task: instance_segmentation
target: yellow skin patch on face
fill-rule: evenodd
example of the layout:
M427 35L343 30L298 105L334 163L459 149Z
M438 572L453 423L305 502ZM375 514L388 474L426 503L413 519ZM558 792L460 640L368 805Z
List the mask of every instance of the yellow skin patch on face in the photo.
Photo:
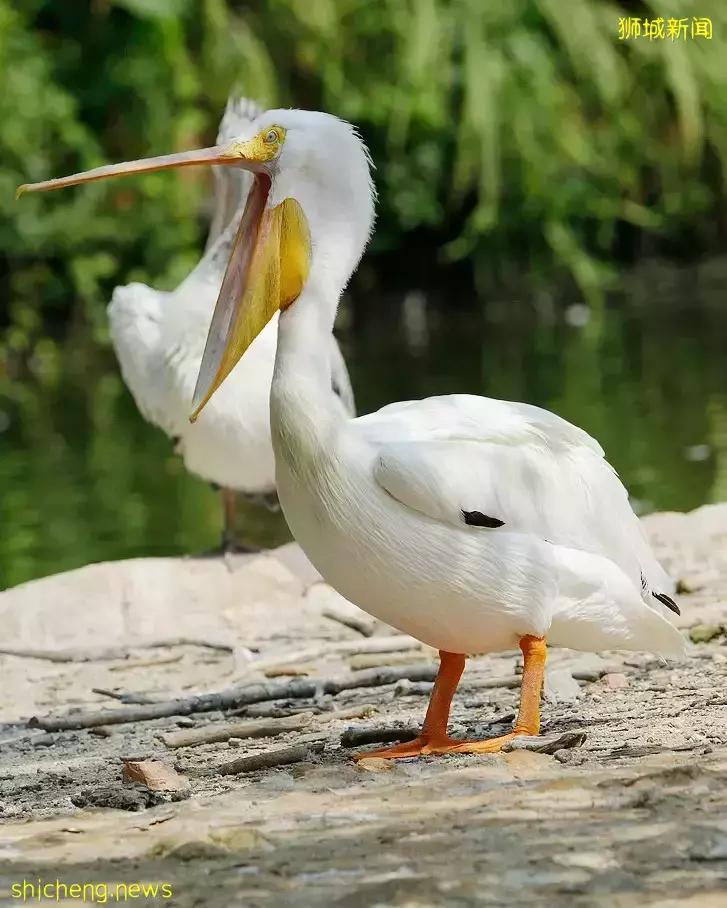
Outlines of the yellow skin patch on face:
M286 131L283 127L272 125L260 131L258 135L246 142L237 142L230 146L223 156L234 158L238 157L259 163L268 163L277 157L285 140Z

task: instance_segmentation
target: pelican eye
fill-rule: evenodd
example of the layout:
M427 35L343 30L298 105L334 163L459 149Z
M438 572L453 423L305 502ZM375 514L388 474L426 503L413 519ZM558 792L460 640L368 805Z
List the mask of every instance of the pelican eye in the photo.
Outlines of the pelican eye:
M269 130L264 139L265 144L275 144L280 142L281 140L279 131L275 128Z

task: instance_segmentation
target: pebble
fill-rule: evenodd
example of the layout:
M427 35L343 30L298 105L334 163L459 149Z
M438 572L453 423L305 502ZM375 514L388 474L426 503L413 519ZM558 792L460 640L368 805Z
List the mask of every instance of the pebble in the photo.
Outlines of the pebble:
M545 689L544 694L547 701L551 703L574 703L580 697L580 686L568 669L562 668L546 670L545 677Z
M126 782L137 782L143 784L148 790L169 792L184 791L189 789L190 783L186 777L180 774L171 766L159 761L148 760L137 762L126 762L123 767L122 778Z
M356 762L356 770L363 772L379 773L392 772L396 770L396 761L380 758L364 758Z
M553 756L560 764L579 765L586 762L587 758L586 754L573 749L561 749L553 752Z
M195 720L189 717L180 717L176 722L176 726L183 728L191 728L196 726Z
M614 690L626 688L630 686L630 683L626 676L620 673L610 673L603 676L602 681L607 687Z

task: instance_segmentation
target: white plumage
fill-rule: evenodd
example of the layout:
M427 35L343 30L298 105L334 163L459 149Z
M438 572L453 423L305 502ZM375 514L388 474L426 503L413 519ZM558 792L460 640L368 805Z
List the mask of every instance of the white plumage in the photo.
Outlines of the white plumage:
M645 648L667 655L682 654L685 639L665 618L670 612L652 593L669 593L673 586L652 553L640 523L630 507L626 491L595 441L580 429L537 407L467 395L453 395L389 406L373 414L349 422L348 428L360 457L370 458L372 478L391 499L375 494L372 499L409 527L424 518L453 529L446 544L439 534L438 550L419 544L408 556L423 572L432 557L438 565L467 563L467 598L479 614L448 633L456 653L474 645L478 653L498 648L496 639L509 627L512 647L524 633L547 637L551 643L578 649ZM486 626L494 621L500 625L498 634ZM501 522L500 526L469 525L467 521L483 524ZM508 618L491 614L493 606ZM424 538L422 525L416 539ZM459 596L465 584L457 583Z
M212 313L251 182L250 174L237 168L215 167L214 212L205 253L199 264L173 292L161 292L139 283L116 288L108 310L111 337L124 380L144 418L173 438L189 472L229 492L241 493L255 500L274 495L275 483L269 419L269 396L277 339L277 325L273 321L257 338L244 361L240 362L195 425L189 424L189 408ZM333 387L349 415L355 412L353 393L345 364L333 334L322 343L329 361ZM220 126L217 142L223 144L245 129L261 111L252 101L232 98L229 102ZM227 507L222 548L238 548Z
M293 535L324 578L346 598L387 623L439 649L455 653L479 653L514 648L523 635L545 636L552 644L584 649L625 648L676 656L684 653L684 637L668 620L669 608L652 594L667 596L672 586L654 556L617 475L604 458L600 445L581 429L538 407L463 394L395 404L353 420L331 404L323 353L342 289L357 265L373 225L374 197L366 150L351 126L325 114L296 111L270 111L259 118L241 138L277 123L288 133L275 168L269 208L293 197L305 214L313 249L309 278L297 300L280 314L277 355L271 393L271 420L279 500ZM494 528L468 525L463 512L478 512L503 524Z
M290 411L296 396L274 384L273 438L278 458L278 485L281 504L292 532L321 574L345 597L373 615L439 649L456 653L482 653L516 648L522 635L546 636L551 644L585 650L620 649L645 650L676 657L684 653L685 639L667 618L669 611L653 594L670 592L671 585L652 553L620 482L590 437L544 410L464 395L410 402L338 425L323 436L329 443L313 445L310 430L294 433ZM472 519L491 518L503 525L494 527L467 525L467 515Z

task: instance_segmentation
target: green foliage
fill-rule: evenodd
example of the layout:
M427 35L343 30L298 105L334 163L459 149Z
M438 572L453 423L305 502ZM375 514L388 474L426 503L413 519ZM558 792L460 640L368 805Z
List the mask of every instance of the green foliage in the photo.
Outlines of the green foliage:
M619 40L620 5L598 0L261 0L98 0L84 5L51 0L0 0L0 118L0 244L6 272L1 313L7 326L5 347L22 352L40 335L81 316L104 338L103 308L115 283L140 280L162 287L175 285L198 255L208 176L196 171L154 174L14 201L15 186L99 164L211 142L228 93L235 88L265 104L324 108L358 123L373 151L381 200L379 227L370 255L401 252L411 231L446 261L469 257L479 277L492 281L527 270L538 283L565 269L591 301L608 285L618 224L679 244L698 225L697 253L711 242L727 152L727 67L723 64L727 8L722 0L670 0L642 4L639 16L712 17L714 39Z

